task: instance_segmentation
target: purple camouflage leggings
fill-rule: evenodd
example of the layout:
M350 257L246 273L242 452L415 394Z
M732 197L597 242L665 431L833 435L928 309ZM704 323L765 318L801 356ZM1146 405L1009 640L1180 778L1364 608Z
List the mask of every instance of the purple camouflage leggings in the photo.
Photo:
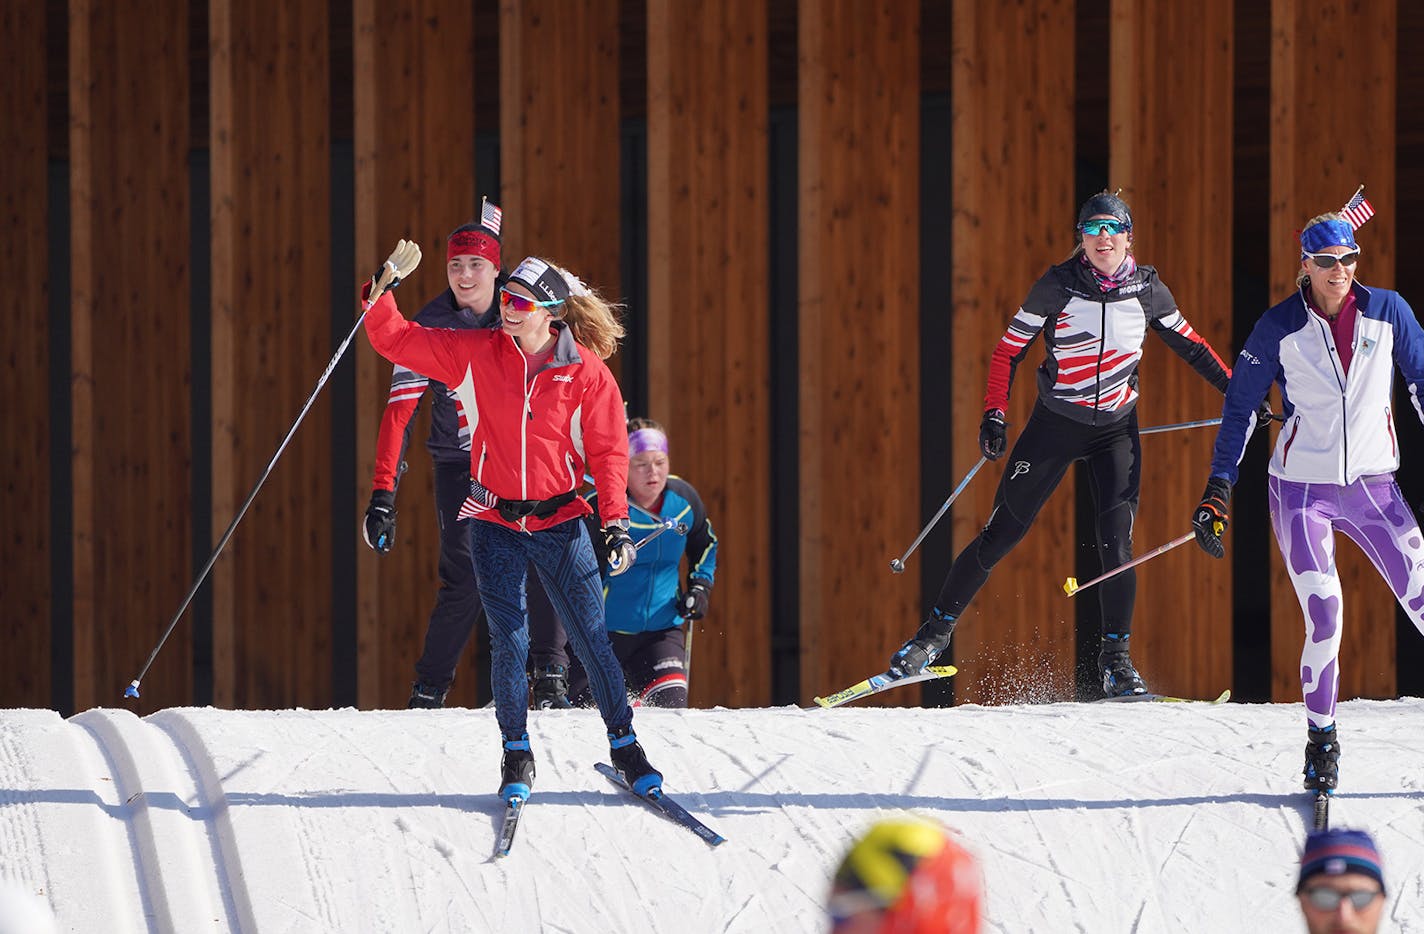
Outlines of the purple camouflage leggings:
M1391 474L1362 477L1347 485L1293 482L1273 476L1269 477L1269 502L1274 532L1305 617L1305 639L1301 657L1302 691L1310 725L1323 728L1334 722L1339 680L1338 659L1342 630L1342 590L1336 565L1334 531L1343 532L1359 546L1381 574L1416 627L1424 634L1424 540L1414 513L1405 502Z

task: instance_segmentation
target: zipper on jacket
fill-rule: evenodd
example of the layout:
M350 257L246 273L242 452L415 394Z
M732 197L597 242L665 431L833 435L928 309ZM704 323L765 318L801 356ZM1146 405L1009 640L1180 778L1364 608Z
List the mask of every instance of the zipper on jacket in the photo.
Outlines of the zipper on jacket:
M1094 413L1093 425L1096 426L1100 412L1099 407L1101 396L1101 367L1106 345L1106 297L1100 299L1100 320L1099 351L1095 371L1095 397L1093 409Z
M1328 328L1322 318L1318 323L1324 341L1329 351L1332 364L1332 370L1336 376L1340 392L1342 419L1341 433L1342 447L1341 477L1343 483L1348 483L1349 446L1348 429L1348 413L1345 380L1341 372L1337 349Z

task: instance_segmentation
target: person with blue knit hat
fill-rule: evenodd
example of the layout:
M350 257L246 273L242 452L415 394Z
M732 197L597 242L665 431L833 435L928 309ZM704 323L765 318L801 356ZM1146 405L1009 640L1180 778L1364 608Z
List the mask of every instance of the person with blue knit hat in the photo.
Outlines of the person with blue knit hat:
M1334 829L1314 832L1308 835L1301 857L1297 895L1309 934L1377 934L1385 902L1385 888L1380 855L1372 838L1364 831Z
M1400 461L1393 393L1395 368L1403 374L1414 414L1424 421L1424 332L1409 304L1395 291L1365 286L1355 279L1363 252L1355 237L1354 215L1327 213L1312 218L1300 233L1300 265L1295 292L1261 316L1241 350L1227 392L1205 492L1191 519L1198 544L1215 558L1222 558L1230 495L1250 430L1248 421L1274 384L1279 384L1285 421L1269 464L1268 495L1273 530L1304 615L1305 637L1299 669L1308 723L1303 784L1308 791L1328 795L1336 789L1341 748L1335 720L1339 681L1339 653L1344 622L1341 584L1335 560L1335 531L1345 533L1367 554L1415 626L1424 634L1424 542L1414 513L1394 480Z

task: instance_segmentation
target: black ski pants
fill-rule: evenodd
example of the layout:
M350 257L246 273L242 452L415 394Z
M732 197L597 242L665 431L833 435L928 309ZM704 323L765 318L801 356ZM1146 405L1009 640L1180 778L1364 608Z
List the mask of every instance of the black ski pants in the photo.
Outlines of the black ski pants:
M438 568L439 580L436 602L429 619L422 654L416 665L416 676L422 684L439 689L448 688L454 678L460 657L472 633L478 631L477 663L474 667L477 677L477 702L483 704L491 698L488 629L482 623L484 616L470 550L471 520L457 520L458 513L470 491L469 463L438 463L434 465L435 493L440 543Z
M990 517L978 536L954 559L935 605L943 613L958 618L986 582L993 568L1024 536L1073 461L1083 461L1096 509L1095 545L1105 572L1132 560L1132 527L1139 504L1141 451L1136 410L1113 424L1102 426L1085 425L1049 411L1038 404L1006 459ZM1130 630L1136 590L1135 571L1129 569L1096 587L1102 607L1102 632L1126 635ZM1064 553L1072 555L1071 543L1065 542Z

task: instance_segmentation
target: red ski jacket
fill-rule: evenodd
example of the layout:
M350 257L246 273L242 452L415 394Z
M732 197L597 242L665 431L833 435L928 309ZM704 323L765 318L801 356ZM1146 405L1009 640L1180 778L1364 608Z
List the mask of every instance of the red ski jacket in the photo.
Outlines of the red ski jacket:
M513 338L498 329L452 330L422 327L404 319L389 291L372 306L363 324L373 347L386 359L442 382L457 393L471 429L471 473L474 480L502 500L545 500L579 489L586 471L593 477L604 522L627 517L627 435L622 394L608 367L593 352L575 342L566 324L553 322L558 337L552 358L529 380L526 359ZM467 504L475 518L526 531L545 529L592 512L584 498L577 496L544 519L529 516L514 523L479 503Z

